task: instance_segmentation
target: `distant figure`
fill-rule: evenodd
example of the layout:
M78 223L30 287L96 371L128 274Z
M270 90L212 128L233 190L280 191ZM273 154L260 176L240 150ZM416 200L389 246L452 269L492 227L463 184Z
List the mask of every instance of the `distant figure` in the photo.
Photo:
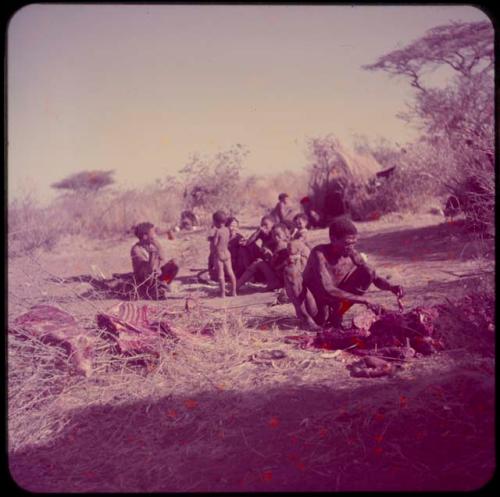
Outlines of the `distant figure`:
M137 290L140 296L145 299L161 299L166 297L165 293L168 292L170 282L174 279L178 272L179 268L175 260L171 259L167 261L165 252L156 234L154 225L149 222L144 222L137 225L134 230L135 235L139 240L131 249L131 258L135 282L137 286Z
M289 196L287 193L281 193L278 197L279 200L275 207L272 211L271 215L273 216L275 223L282 223L286 225L290 230L294 228L292 219L293 213L293 209L290 205Z
M450 195L447 200L445 205L444 212L445 217L446 221L453 221L453 218L460 213L461 207L459 199L456 195Z
M291 240L300 240L306 245L310 248L308 240L308 234L309 232L307 228L308 223L308 219L306 215L302 213L298 213L293 219L295 227L291 234Z
M224 298L226 294L225 287L225 272L228 276L231 284L231 295L236 297L236 278L232 268L231 255L228 247L229 243L230 233L228 228L225 224L227 220L226 214L222 211L216 211L213 215L213 221L214 227L209 237L210 245L210 251L217 267L218 279L220 287L220 297Z
M344 190L340 182L334 182L326 197L324 207L324 217L327 223L331 222L338 217L347 215L349 212L349 208L348 203L345 198Z
M321 220L320 216L316 211L312 209L310 198L306 196L301 199L300 202L304 214L307 216L308 222L307 229L319 228L321 225Z
M400 298L404 295L403 288L392 284L376 274L375 270L368 266L364 257L353 248L357 240L357 229L350 219L342 216L332 222L329 229L330 243L318 245L312 250L303 273L303 284L311 292L316 304L317 312L313 318L318 325L330 324L336 327L341 327L343 314L355 303L364 304L378 315L382 307L364 298L364 294L372 283L379 289L390 291Z
M194 227L199 225L199 221L197 217L193 212L189 210L186 210L181 213L180 226L180 228L184 230L193 230Z

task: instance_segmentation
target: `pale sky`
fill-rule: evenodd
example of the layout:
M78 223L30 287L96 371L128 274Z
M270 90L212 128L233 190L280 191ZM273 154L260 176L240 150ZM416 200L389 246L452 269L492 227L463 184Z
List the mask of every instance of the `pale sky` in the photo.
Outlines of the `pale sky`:
M305 164L305 138L333 133L349 146L355 133L372 138L382 137L402 143L415 138L417 132L396 117L412 94L408 81L389 78L386 73L363 71L361 65L374 62L378 57L423 35L427 29L451 21L479 21L487 18L481 10L465 6L287 6L103 5L30 5L16 12L8 27L7 89L8 107L8 185L10 198L23 188L36 188L44 199L53 194L50 184L72 173L93 169L114 170L118 186L139 187L181 169L192 153L211 154L240 142L251 150L245 162L245 173L265 174L287 170L301 171Z

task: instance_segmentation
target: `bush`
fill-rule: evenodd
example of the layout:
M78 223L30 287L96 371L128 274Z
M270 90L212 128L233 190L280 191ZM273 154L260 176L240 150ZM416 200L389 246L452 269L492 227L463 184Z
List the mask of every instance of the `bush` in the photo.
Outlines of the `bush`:
M190 161L180 172L183 177L184 193L182 210L199 211L202 223L208 221L214 211L221 209L232 215L237 213L244 207L244 184L241 180L240 175L244 158L249 154L248 150L238 143L228 150L216 154L212 157L201 157L197 155L193 156Z
M11 202L8 209L8 256L17 256L26 253L32 253L37 249L41 248L49 250L55 246L65 232L67 227L64 223L63 219L58 218L51 208L42 208L37 201L30 196L26 196L20 199L16 199Z
M53 248L64 235L83 235L96 239L127 236L134 225L143 221L149 221L160 227L173 227L179 219L182 196L178 183L170 181L165 184L159 183L137 190L130 190L122 192L76 192L65 194L54 201L47 207L42 207L30 196L14 200L9 204L8 215L9 241L8 245L9 257L30 253L39 248L49 250Z

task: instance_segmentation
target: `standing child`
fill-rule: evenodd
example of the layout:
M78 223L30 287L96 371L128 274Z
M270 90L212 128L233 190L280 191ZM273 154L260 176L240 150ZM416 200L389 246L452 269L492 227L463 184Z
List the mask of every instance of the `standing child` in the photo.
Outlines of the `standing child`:
M243 250L243 247L246 241L242 234L239 231L239 222L237 218L233 217L229 217L226 222L230 234L229 239L228 248L231 255L231 261L234 273L237 278L242 275L245 269L245 258Z
M220 287L220 296L225 298L225 271L230 279L231 287L231 292L232 296L236 296L236 278L233 271L231 260L231 255L228 247L230 236L229 230L225 225L227 217L223 211L216 211L213 216L214 229L209 237L211 254L217 268L218 279Z

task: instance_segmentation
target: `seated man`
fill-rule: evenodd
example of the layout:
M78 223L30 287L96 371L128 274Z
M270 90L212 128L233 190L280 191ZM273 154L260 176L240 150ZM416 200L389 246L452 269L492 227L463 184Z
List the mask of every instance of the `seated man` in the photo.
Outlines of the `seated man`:
M165 298L165 294L168 289L168 285L176 276L179 268L174 259L167 261L164 250L159 241L152 223L147 222L136 225L134 232L139 240L131 249L131 254L132 264L135 282L139 296L145 299L158 299Z
M275 246L275 242L272 235L272 230L274 223L271 216L266 215L262 217L259 228L244 242L240 248L240 253L241 263L244 270L248 268L252 263L260 259L265 260L269 260L273 252Z
M290 235L287 227L283 223L273 226L271 233L274 243L272 249L266 248L261 258L258 258L250 264L242 275L238 280L237 285L238 289L253 278L257 272L261 272L264 276L267 284L266 291L271 291L283 287L283 268L286 263L287 253L287 247Z
M342 316L352 305L357 303L365 305L377 314L382 310L381 306L364 299L363 295L372 283L378 288L393 292L399 299L404 295L402 286L392 285L383 278L377 275L375 271L367 265L364 258L354 248L357 238L357 230L354 224L346 217L339 217L331 223L329 230L330 243L316 246L311 252L303 274L303 284L312 294L316 303L316 315L312 316L317 324L322 326L328 324L339 328L342 323Z

